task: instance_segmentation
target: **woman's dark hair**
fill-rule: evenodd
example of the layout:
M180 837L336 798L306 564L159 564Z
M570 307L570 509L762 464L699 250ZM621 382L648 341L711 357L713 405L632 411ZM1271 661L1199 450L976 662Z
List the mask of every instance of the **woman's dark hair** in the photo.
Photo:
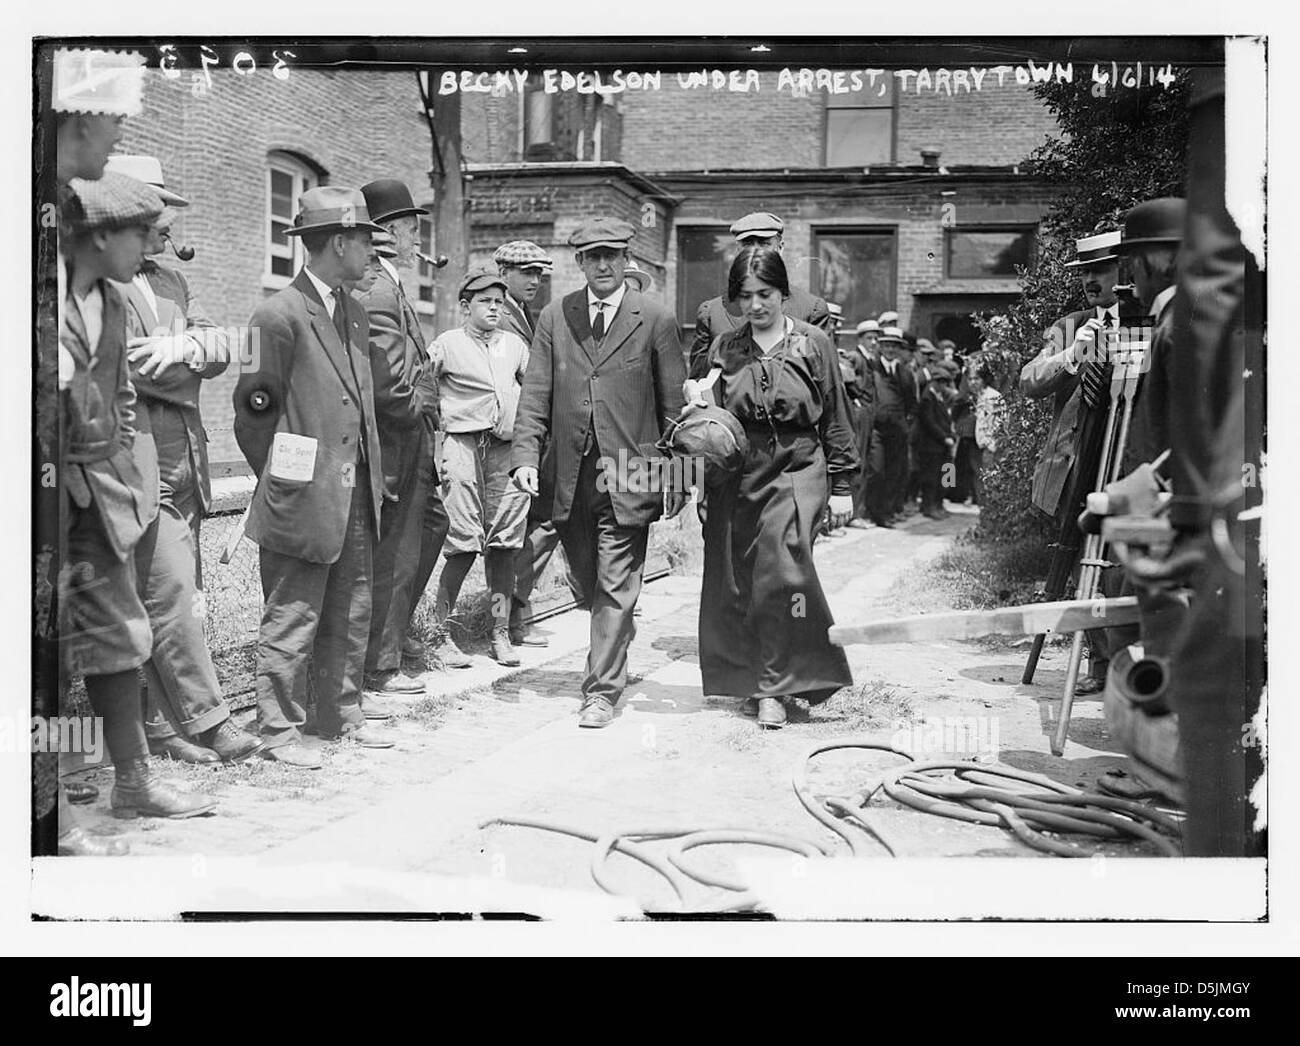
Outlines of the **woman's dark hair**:
M790 290L787 272L780 252L774 248L760 245L749 245L742 248L732 263L728 276L727 291L728 300L734 302L739 296L746 276L752 275L761 281L781 291L783 297L790 297Z

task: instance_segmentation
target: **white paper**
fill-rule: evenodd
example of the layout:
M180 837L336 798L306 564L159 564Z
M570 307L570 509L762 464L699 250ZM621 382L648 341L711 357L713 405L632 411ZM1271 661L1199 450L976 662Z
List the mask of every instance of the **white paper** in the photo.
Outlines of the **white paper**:
M317 439L290 433L279 432L275 435L269 467L270 474L274 477L287 480L302 481L309 481L313 478L317 447Z

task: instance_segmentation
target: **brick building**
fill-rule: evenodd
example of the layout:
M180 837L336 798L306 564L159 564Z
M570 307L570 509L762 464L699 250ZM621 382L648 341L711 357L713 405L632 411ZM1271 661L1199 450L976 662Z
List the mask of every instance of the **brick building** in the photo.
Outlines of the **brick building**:
M328 183L355 186L383 176L403 178L421 204L428 201L430 141L414 72L320 71L295 68L282 80L265 67L246 74L223 68L210 70L211 87L196 95L191 74L172 79L153 69L147 74L142 115L127 121L119 151L159 156L169 187L190 201L191 206L178 211L172 226L174 242L195 247L196 258L180 264L168 253L164 260L181 268L209 316L220 325L244 325L262 299L289 282L301 263L301 247L283 233L297 209L297 196L309 186ZM236 367L221 378L205 383L202 405L213 461L243 463L231 431L231 399ZM421 304L432 337L432 271L406 273L409 287L420 286Z
M688 340L699 302L720 292L733 246L727 226L751 210L772 210L787 220L786 256L794 281L842 305L848 325L892 307L916 334L974 342L970 315L1006 302L1018 292L1013 265L1027 260L1050 192L1017 167L1056 127L1050 115L1015 77L985 76L978 90L914 90L918 81L850 69L804 85L763 70L737 91L701 76L665 72L619 94L545 90L544 73L534 69L520 92L466 93L461 97L470 261L485 261L503 240L523 237L544 245L557 260L542 301L582 284L566 239L582 219L600 213L619 215L637 228L632 255L654 276L656 294L674 308ZM175 241L199 252L183 269L209 314L220 324L243 325L261 299L286 283L301 264L300 246L284 233L305 187L328 183L358 186L375 177L401 177L421 203L429 203L430 137L414 72L292 69L281 79L265 68L244 74L224 68L210 70L211 87L196 94L196 76L147 75L144 113L128 122L121 151L158 155L170 186L193 202L173 223ZM204 412L216 462L243 462L230 433L233 370L204 389ZM433 270L424 264L404 275L431 339L442 326L433 317ZM424 252L434 254L431 222L424 221Z

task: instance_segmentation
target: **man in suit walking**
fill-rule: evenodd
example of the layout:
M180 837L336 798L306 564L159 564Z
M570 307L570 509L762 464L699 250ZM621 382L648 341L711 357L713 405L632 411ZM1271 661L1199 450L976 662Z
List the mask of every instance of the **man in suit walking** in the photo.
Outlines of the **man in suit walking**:
M1118 230L1098 233L1076 240L1076 259L1065 266L1077 270L1088 307L1065 315L1044 333L1044 348L1021 369L1020 381L1021 393L1032 399L1053 398L1053 417L1032 478L1031 502L1039 510L1057 520L1062 512L1078 512L1080 507L1061 504L1078 454L1077 436L1082 364L1097 356L1098 331L1119 329L1119 307L1114 289L1119 277L1117 246L1121 235ZM1108 642L1105 629L1089 631L1089 672L1078 684L1075 692L1082 697L1102 692L1109 666L1108 648L1135 634L1128 628ZM1103 585L1112 586L1119 576L1113 570L1103 574Z
M433 434L437 417L436 399L427 403L428 391L422 380L427 365L420 322L405 293L397 267L413 264L418 243L418 218L428 210L415 206L408 187L397 179L382 179L365 184L361 190L373 221L393 237L388 250L378 251L378 275L358 299L366 311L369 327L369 362L374 385L375 418L381 443L384 497L374 554L371 621L365 664L365 682L367 695L422 694L425 684L403 672L403 643L419 592L416 588L420 565L424 518L431 497L441 502L433 460ZM381 718L385 711L372 700L365 700L362 707L368 717Z
M916 411L919 396L912 374L904 358L906 343L903 331L896 327L883 327L875 339L880 355L874 362L875 406L871 443L867 461L865 487L865 508L869 519L879 527L892 528L896 509L902 499L908 476L909 417Z
M247 535L259 545L264 604L254 671L263 756L300 768L319 768L320 758L300 744L307 697L307 666L312 663L319 735L327 739L346 738L368 748L392 747L392 742L365 725L360 699L371 608L372 537L379 525L384 479L368 349L369 327L366 313L342 286L365 275L374 231L384 231L370 222L365 198L359 190L325 185L303 193L291 235L302 236L309 260L290 285L262 302L249 323L260 339L258 362L240 375L234 394L236 440L259 480L248 512Z
M719 296L703 302L698 309L689 365L690 377L698 381L708 374L708 350L716 336L740 328L746 321L736 305ZM769 212L754 212L741 218L729 228L739 246L757 244L783 251L784 222L780 217ZM784 314L826 331L834 343L833 320L827 304L823 299L792 285L791 292L783 307Z
M661 456L655 444L683 406L682 386L686 376L678 341L676 317L626 284L624 273L634 229L628 222L600 216L584 223L569 238L587 285L546 307L539 318L517 416L511 471L520 487L536 498L538 494L538 468L543 442L550 437L556 475L551 512L592 620L579 726L596 728L608 725L626 682L628 649L635 632L633 616L640 589L650 523L664 512L674 516L685 501L681 491L643 490L620 475L622 463L643 463Z
M138 441L150 440L156 452L159 512L135 549L138 579L153 634L152 656L144 667L148 701L147 734L151 753L200 765L239 761L257 752L261 743L233 723L204 637L199 532L200 520L211 504L206 438L199 409L201 383L226 371L229 360L228 336L206 317L181 273L158 263L170 233L171 208L187 207L189 202L164 187L160 162L149 156L112 156L107 169L133 176L151 186L168 208L151 227L144 264L131 282L117 285L126 303L132 383L138 396Z

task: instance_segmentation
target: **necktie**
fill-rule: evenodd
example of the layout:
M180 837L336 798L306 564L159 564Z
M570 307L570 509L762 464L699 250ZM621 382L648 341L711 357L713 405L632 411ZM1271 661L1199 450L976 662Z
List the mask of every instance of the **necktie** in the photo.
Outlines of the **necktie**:
M605 334L604 302L596 302L597 315L592 326L592 332L594 340L598 344L602 341Z
M332 293L335 300L335 304L333 312L333 321L345 350L349 349L350 345L343 288L333 289Z
M354 384L359 392L361 386L352 356L345 302L346 292L340 287L332 292L335 302L333 319L347 358ZM362 413L359 443L359 457L362 462L367 461L364 409L358 399L358 407Z

